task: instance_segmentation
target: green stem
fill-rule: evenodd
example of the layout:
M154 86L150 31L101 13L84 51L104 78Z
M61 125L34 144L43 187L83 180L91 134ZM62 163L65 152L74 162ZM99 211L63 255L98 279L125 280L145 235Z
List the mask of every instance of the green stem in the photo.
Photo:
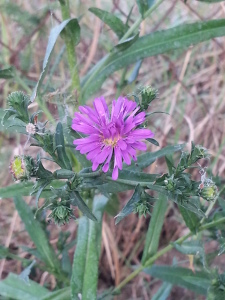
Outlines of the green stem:
M142 271L147 267L151 266L157 259L169 251L174 248L173 244L170 244L168 245L160 251L158 252L146 261L145 264L140 266L127 277L113 290L113 293L115 293L119 292L121 288L122 288L129 282L133 279ZM200 232L206 229L217 226L218 225L225 222L225 217L219 220L210 222L210 223L203 225L200 228L199 226L198 232ZM190 232L188 234L182 237L175 241L175 244L181 244L186 240L194 234Z
M79 75L77 65L77 59L75 49L75 44L67 27L65 31L66 32L65 37L65 41L67 53L68 62L71 75L72 84L71 85L72 90L74 93L74 88L77 95L77 102L80 99L81 95L81 89ZM63 19L64 20L70 19L70 13L69 0L59 0L61 8L61 11Z

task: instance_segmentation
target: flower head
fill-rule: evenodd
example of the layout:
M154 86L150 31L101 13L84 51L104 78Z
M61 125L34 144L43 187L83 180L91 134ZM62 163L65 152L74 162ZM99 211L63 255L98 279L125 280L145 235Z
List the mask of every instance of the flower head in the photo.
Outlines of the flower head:
M145 112L138 113L139 109L136 103L125 98L121 97L113 101L112 106L111 115L104 98L101 97L94 100L94 109L87 106L80 106L79 108L80 112L75 112L75 117L72 122L72 129L88 136L86 137L74 140L74 144L77 145L76 149L80 151L81 154L87 154L87 159L93 162L92 170L95 171L100 164L104 164L102 168L103 173L109 170L111 160L114 160L114 164L113 168L112 177L115 181L118 177L118 169L122 170L122 161L129 165L131 164L131 158L136 161L136 150L140 150L145 151L147 148L145 143L140 140L151 138L155 135L150 130L136 127L143 123L145 119Z
M19 180L23 181L25 180L29 180L30 178L33 174L35 168L35 164L32 158L33 157L28 156L24 155L26 156L21 155L23 156L15 156L13 160L10 165L10 170L15 180Z

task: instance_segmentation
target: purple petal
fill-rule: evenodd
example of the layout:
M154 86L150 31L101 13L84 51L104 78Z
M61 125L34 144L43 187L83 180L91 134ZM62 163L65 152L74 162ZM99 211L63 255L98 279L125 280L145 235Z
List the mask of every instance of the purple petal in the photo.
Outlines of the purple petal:
M105 172L106 173L108 171L110 163L111 157L112 159L113 150L114 149L110 148L110 152L107 159L105 164L104 165L102 169L104 173Z
M139 142L141 141L137 142L136 142L132 144L132 147L139 150L146 151L147 149L147 147L145 143L143 142Z
M95 160L100 164L104 162L109 155L111 151L111 147L110 146L106 146L108 147L103 148L101 152L96 158Z
M133 137L135 137L139 139L143 139L150 138L154 137L154 133L147 129L135 129L137 130L132 131L130 135Z
M96 171L99 165L99 163L95 161L94 160L92 167L92 171Z
M115 155L114 162L114 167L117 166L118 166L119 169L122 170L122 156L121 151L119 147L115 147L114 150Z
M88 125L84 125L72 124L71 128L72 126L72 130L73 129L76 131L86 134L95 134L99 132L100 131L96 128L92 127Z
M100 142L99 137L99 135L94 135L94 134L90 136L85 138L77 139L73 141L73 144L78 145L89 143L94 141L99 142Z
M131 160L129 155L127 151L125 150L126 151L121 151L124 162L128 165L132 164L131 163Z
M75 148L80 151L81 154L89 153L88 152L100 147L100 144L98 142L95 142L91 143L87 145L79 145Z
M113 180L117 180L118 176L118 168L119 167L115 166L112 173L112 178Z
M126 141L125 143L121 138L117 143L117 145L118 145L120 149L125 150L127 147Z
M88 153L86 157L88 160L92 160L98 155L101 153L101 147L100 146L96 148Z

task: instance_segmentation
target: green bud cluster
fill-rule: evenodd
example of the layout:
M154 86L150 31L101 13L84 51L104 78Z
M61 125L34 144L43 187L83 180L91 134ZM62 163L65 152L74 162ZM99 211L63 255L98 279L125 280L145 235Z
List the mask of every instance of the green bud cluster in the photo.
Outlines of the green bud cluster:
M133 211L134 213L138 213L140 218L143 215L145 218L147 214L150 214L150 203L146 200L141 200L136 203L135 204Z
M30 97L22 92L21 91L17 91L12 93L8 96L7 100L9 107L9 109L7 109L3 119L3 124L10 116L14 115L15 118L17 118L26 123L30 123L29 122L28 105L32 102L30 102Z
M207 149L200 145L195 145L192 141L192 146L191 153L186 152L182 152L181 158L178 165L176 169L176 174L177 174L184 171L185 169L189 168L192 164L196 163L199 159L205 159L210 157L210 156Z
M52 211L50 215L49 214L49 218L54 220L55 224L59 225L63 225L67 223L68 223L71 218L74 218L73 211L70 207L70 204L68 204L68 201L61 201L55 200L57 201L53 201L49 207Z
M211 285L209 288L207 295L207 300L220 300L224 299L225 291L225 274L217 274L216 277L211 280Z
M172 192L173 191L176 189L176 180L174 180L174 176L173 175L170 177L165 179L164 182L167 190Z
M147 110L148 106L150 105L152 101L156 99L158 95L158 90L157 90L150 86L145 86L147 87L142 88L140 92L141 97L141 101L140 106L142 110Z

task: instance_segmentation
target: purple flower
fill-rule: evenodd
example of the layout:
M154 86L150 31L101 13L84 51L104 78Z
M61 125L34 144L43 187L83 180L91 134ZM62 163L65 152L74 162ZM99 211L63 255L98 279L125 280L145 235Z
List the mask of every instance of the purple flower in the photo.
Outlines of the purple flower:
M87 159L93 162L92 169L94 172L100 164L104 164L102 168L103 172L107 172L109 169L111 159L114 159L114 166L112 174L112 177L115 181L118 177L118 169L122 170L122 161L129 165L131 164L131 158L136 161L136 150L140 150L145 151L147 148L145 143L140 140L151 138L155 135L150 130L141 128L137 129L137 126L143 123L145 119L145 112L141 112L137 114L139 108L136 103L120 96L117 101L113 99L111 116L104 97L94 99L94 109L87 106L80 106L79 108L80 112L75 112L75 117L72 122L72 129L87 135L87 137L74 140L74 144L77 145L76 149L80 151L81 154L87 154Z

